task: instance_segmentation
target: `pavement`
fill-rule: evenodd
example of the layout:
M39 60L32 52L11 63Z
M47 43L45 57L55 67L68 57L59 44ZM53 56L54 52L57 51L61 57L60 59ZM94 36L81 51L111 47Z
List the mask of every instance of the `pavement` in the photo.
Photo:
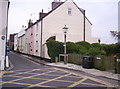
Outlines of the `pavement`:
M73 70L82 71L86 73L88 73L96 76L100 76L112 79L120 81L120 74L116 74L111 72L106 71L102 71L95 69L87 69L82 67L82 66L69 63L65 64L62 62L52 63L48 63L42 60L42 61L39 60L38 62L38 59L35 59L31 57L23 55L23 56L28 58L32 60L40 63L45 65L50 66L62 68L69 69Z

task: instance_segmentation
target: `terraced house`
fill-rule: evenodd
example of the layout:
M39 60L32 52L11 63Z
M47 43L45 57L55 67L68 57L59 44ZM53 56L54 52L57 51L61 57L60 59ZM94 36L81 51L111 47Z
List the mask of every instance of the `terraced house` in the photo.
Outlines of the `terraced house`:
M53 37L55 41L56 40L62 42L64 42L64 36L63 29L62 29L64 25L68 26L67 39L67 41L75 42L82 41L84 40L88 42L93 43L98 41L98 38L93 38L91 33L92 31L92 24L85 15L85 10L84 10L80 8L71 0L67 0L64 2L56 0L54 0L52 3L52 10L50 12L46 13L43 12L43 9L39 14L39 20L38 20L34 23L33 24L31 20L29 20L28 27L29 28L25 29L25 40L22 41L26 42L25 44L25 49L24 53L26 53L32 55L39 56L44 58L48 58L49 59L48 53L47 51L46 42L49 38ZM22 50L21 52L23 52Z

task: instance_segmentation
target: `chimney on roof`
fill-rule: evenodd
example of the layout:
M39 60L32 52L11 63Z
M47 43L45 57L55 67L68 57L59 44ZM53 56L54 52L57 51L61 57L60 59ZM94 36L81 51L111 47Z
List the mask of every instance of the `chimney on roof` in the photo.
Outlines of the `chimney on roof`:
M33 25L33 23L31 19L29 19L28 26L29 27Z
M42 8L42 14L44 12Z
M59 6L59 5L63 3L61 0L54 0L52 3L52 10Z
M47 13L44 13L43 9L41 10L43 11L39 13L39 19L44 18L42 17L46 16Z

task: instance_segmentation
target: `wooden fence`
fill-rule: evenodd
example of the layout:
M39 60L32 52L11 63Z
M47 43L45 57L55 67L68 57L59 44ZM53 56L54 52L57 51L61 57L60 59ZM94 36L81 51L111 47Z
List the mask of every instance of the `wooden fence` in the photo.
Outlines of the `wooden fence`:
M95 56L94 59L94 68L101 70L114 70L115 68L115 60L110 56ZM74 54L69 54L68 57L68 62L73 63L78 65L82 65L83 63L83 56L84 56L86 55Z

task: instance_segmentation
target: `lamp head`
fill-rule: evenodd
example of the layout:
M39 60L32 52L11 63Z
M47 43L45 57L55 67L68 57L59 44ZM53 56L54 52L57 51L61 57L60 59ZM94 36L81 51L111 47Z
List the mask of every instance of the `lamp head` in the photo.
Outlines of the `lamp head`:
M66 33L67 33L68 29L69 28L65 25L63 28L63 32Z

